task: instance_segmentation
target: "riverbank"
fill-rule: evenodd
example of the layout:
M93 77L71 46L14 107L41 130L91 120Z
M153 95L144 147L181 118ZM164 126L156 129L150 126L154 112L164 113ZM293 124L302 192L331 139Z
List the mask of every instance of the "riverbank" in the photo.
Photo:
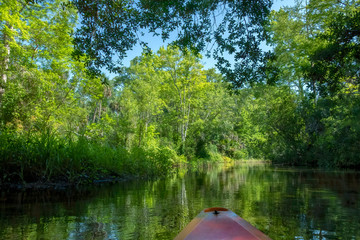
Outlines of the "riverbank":
M19 183L5 183L1 185L0 186L0 190L56 190L64 190L72 188L76 188L80 186L95 185L99 185L107 183L115 183L127 181L131 180L136 179L134 176L112 177L108 177L95 180L92 180L88 179L87 183L83 182L77 182L55 181L41 181L33 182L25 183L27 182Z
M140 176L138 175L99 175L96 176L98 177L82 175L70 182L65 179L55 179L47 181L42 179L32 182L4 182L0 184L0 191L5 190L25 191L28 190L40 191L45 190L51 190L60 191L69 189L73 189L110 184L125 182L135 180L141 180L157 179L165 177L165 175ZM205 161L193 161L189 163L184 163L173 166L171 170L168 174L178 174L184 176L189 171L211 171L216 166L220 166L227 169L233 167L238 164L245 164L251 166L271 164L271 161L256 159L249 159L237 160L226 158L226 161L217 161L217 162L209 160Z
M92 184L97 182L108 181L121 180L135 177L140 178L166 175L173 170L173 166L180 162L181 158L177 155L175 151L167 147L148 146L134 147L127 149L121 146L112 146L89 140L85 138L79 138L75 140L70 138L62 138L56 135L48 133L36 134L19 134L15 132L2 132L0 135L0 188L8 187L23 188L30 188L34 187L45 188L56 186L62 187L86 184Z
M205 163L223 162L231 165L235 160L216 152L210 152L209 157L197 159L192 157L190 162L184 155L179 156L176 151L167 146L152 145L138 146L128 148L104 144L81 137L76 139L61 137L55 134L47 133L35 134L37 133L21 134L14 132L1 132L0 137L0 189L63 189L80 186L123 181L131 179L159 178L178 171L180 167L186 165L192 169ZM248 162L255 161L249 158Z

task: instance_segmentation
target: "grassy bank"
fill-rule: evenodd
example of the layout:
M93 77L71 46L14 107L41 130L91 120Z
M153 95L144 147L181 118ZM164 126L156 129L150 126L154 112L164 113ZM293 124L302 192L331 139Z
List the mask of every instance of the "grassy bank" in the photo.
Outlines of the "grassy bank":
M0 188L5 187L35 188L65 186L89 184L99 182L135 178L161 177L175 171L182 166L187 166L191 168L196 168L205 164L222 163L233 165L235 161L240 161L235 157L228 157L221 154L215 147L205 148L204 153L205 158L179 156L176 151L167 146L163 146L157 143L151 143L141 146L136 146L125 148L121 145L115 146L105 142L95 141L83 136L64 136L50 130L39 132L25 132L6 130L0 130Z
M165 175L171 171L179 159L175 151L167 147L134 147L129 150L119 146L112 146L91 141L81 136L75 140L71 138L60 137L50 132L21 134L16 132L2 131L0 134L0 185L5 185L11 183L48 182L63 182L73 184L89 183L99 179L110 178L118 178L131 176L138 177L148 177Z

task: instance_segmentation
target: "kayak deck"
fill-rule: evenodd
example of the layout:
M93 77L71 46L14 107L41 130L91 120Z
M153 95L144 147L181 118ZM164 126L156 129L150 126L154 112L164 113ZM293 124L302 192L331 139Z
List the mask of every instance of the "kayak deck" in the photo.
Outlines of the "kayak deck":
M179 234L174 240L180 240L184 239L189 240L205 239L209 240L213 239L246 240L271 240L270 238L233 212L225 208L209 208L204 210L189 223Z

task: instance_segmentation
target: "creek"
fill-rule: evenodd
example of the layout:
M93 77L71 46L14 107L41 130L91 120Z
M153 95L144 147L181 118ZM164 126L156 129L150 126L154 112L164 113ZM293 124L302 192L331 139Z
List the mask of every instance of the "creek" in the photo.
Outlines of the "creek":
M172 239L204 208L219 206L228 208L274 239L360 239L360 173L353 171L328 171L316 169L290 168L276 167L266 164L244 163L220 164L209 165L190 170L181 169L177 174L162 179L152 180L134 180L74 189L58 190L41 190L8 191L0 193L0 239L147 239Z

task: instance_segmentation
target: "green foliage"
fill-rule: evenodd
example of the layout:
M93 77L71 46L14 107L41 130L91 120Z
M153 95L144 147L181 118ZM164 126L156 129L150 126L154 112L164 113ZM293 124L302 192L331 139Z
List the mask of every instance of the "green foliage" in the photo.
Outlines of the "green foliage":
M217 147L216 145L208 144L207 143L205 150L207 154L205 155L207 155L209 160L211 161L215 161L216 163L216 161L221 162L223 160L221 154L218 152Z
M4 123L9 123L9 124L18 122L27 118L26 113L24 113L24 109L22 109L21 105L22 99L24 99L26 95L26 91L21 85L16 82L11 82L7 84L8 89L2 97L1 112L1 119L2 119Z
M91 5L82 1L73 1L73 6L60 0L18 2L10 0L0 5L0 58L0 137L2 141L0 162L2 181L62 180L81 183L104 177L134 175L141 177L165 175L182 163L196 164L203 161L230 161L234 159L260 158L279 163L328 167L360 167L359 152L359 89L359 1L312 0L307 2L297 1L295 6L281 9L271 13L266 33L262 31L269 5L269 1L212 2L178 1L159 3L155 1L141 1L135 10L132 2L97 2ZM187 30L179 34L176 44L160 48L156 53L147 48L113 79L103 75L92 76L88 70L106 65L113 70L112 53L119 52L121 60L126 50L133 46L137 40L133 34L143 28L153 33L160 29L165 40L174 29L173 24ZM203 43L215 40L214 54L222 75L213 69L205 70L201 63L199 51L204 49ZM267 35L274 48L265 70L262 60L266 57L259 52L258 43ZM219 7L226 7L220 25L208 33L211 13L219 11ZM223 52L234 54L236 59L235 69L230 69L228 60L223 57ZM83 23L72 36L76 24L77 13L73 7L77 7ZM196 22L189 16L198 16L203 22ZM253 27L243 25L249 20ZM113 7L114 12L104 11ZM108 16L114 22L106 22ZM249 68L256 70L255 76ZM104 10L99 13L98 7Z
M204 50L216 58L219 69L238 87L249 82L255 82L263 80L258 76L263 76L263 70L265 57L260 48L260 43L265 40L266 35L263 30L272 1L268 0L230 1L200 1L194 0L154 1L144 0L136 2L130 1L90 1L72 0L73 4L77 9L81 18L81 24L75 33L75 42L76 48L75 55L80 56L85 54L89 56L87 65L91 71L99 73L100 69L105 66L112 72L119 72L119 66L113 58L114 55L121 60L126 56L126 52L138 43L148 50L147 42L137 37L144 34L159 36L166 41L171 36L176 36L172 44L177 46L186 51L186 49L196 54ZM235 63L234 68L230 67L230 61L224 57L224 53L232 57ZM215 46L209 49L208 45Z
M330 167L335 167L358 168L360 163L358 154L359 134L359 101L360 99L358 95L351 95L343 94L331 98L329 97L318 104L320 109L321 108L328 113L321 118L321 128L322 130L315 140L314 146L311 150L314 154L321 157L318 162L319 166Z
M243 112L241 122L245 124L237 128L246 148L242 150L242 154L248 153L250 158L263 158L275 160L279 159L284 160L286 159L293 164L297 164L302 154L304 142L307 138L304 138L305 125L301 117L301 113L298 107L298 100L296 95L289 87L281 87L259 86L250 90L240 91L239 96L242 102Z
M1 181L6 183L13 182L56 181L64 181L77 184L86 182L90 182L99 178L114 176L121 177L131 175L144 177L165 175L172 169L173 165L179 163L180 159L177 155L175 151L167 147L153 147L143 148L135 147L129 151L121 146L115 148L108 145L101 145L82 137L75 142L68 138L61 137L49 130L42 133L34 133L20 134L13 131L1 131L0 136L1 143L0 152L1 176L3 176Z
M239 160L248 159L249 157L248 158L248 153L244 150L238 150L234 152L233 157L235 160Z
M359 81L360 75L358 69L360 65L360 59L359 55L360 49L360 44L358 39L360 34L360 10L359 12L360 3L357 2L343 9L340 13L336 14L330 21L327 31L322 34L321 38L327 43L310 55L313 65L307 69L307 77L319 83L319 90L322 95L333 94L339 92L345 86L343 85L352 84L359 85Z
M276 132L283 141L273 141L274 154L268 157L279 161L293 164L312 165L326 167L359 167L360 162L358 149L355 145L359 142L358 112L359 96L359 63L358 59L359 17L359 1L335 1L331 0L323 1L314 0L305 2L300 1L293 7L281 9L270 16L272 20L269 29L274 47L274 58L268 67L277 69L279 83L289 85L295 94L280 97L279 102L271 100L272 106L269 122L262 120L267 126L271 126Z

